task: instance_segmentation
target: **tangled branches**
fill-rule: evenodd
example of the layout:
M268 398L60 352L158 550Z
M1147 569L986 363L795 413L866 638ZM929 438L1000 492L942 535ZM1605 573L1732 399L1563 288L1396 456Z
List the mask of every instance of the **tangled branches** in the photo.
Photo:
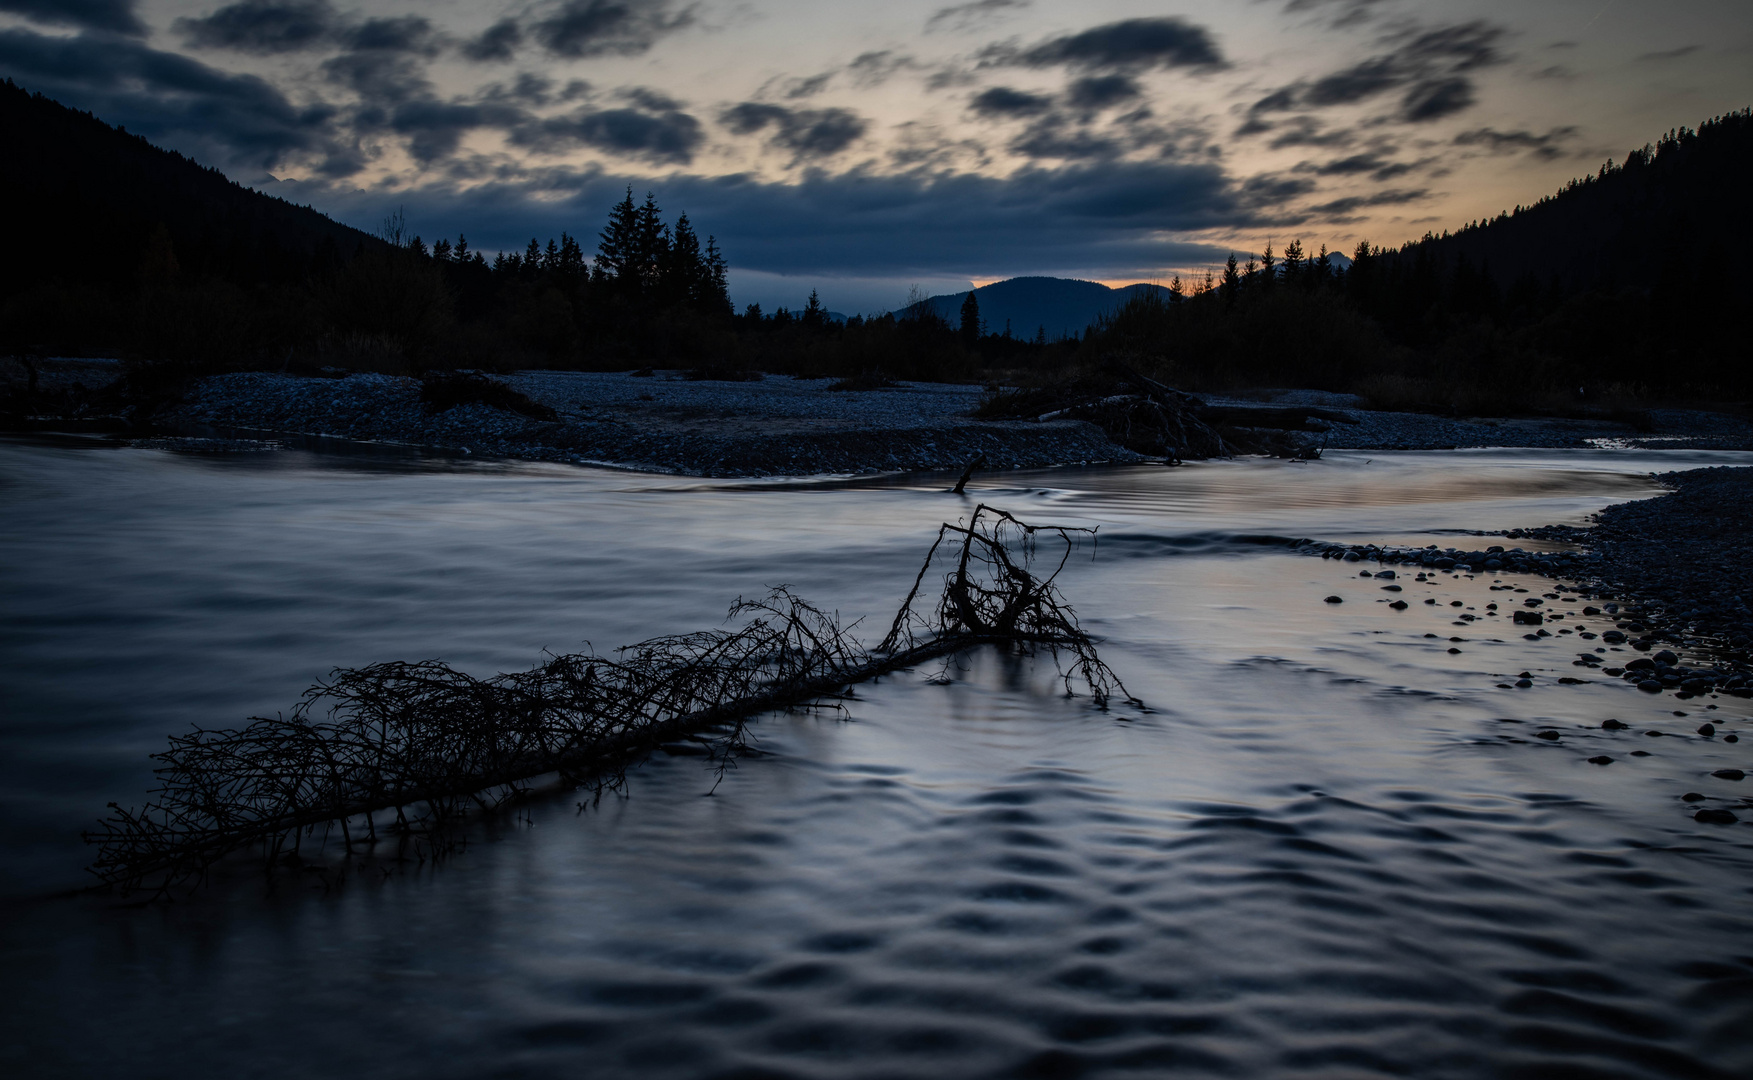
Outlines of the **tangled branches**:
M1121 687L1053 585L1084 530L1032 525L981 504L966 525L943 525L883 645L869 652L833 617L780 587L759 601L740 601L729 611L736 628L657 638L618 650L615 658L589 653L555 656L529 671L478 679L438 661L384 663L340 671L308 690L289 716L255 718L243 729L194 730L154 757L161 785L139 811L118 807L85 839L101 848L90 870L104 882L128 890L151 887L161 891L203 876L216 859L258 845L268 865L296 862L304 840L340 830L346 851L376 841L379 829L405 835L430 831L520 795L532 778L556 773L567 782L614 786L627 764L669 742L713 730L734 744L747 718L772 709L803 705L850 684L981 644L1069 653L1073 661L1062 672L1068 694L1079 675L1101 706ZM947 540L961 547L935 609L926 615L914 610L920 589ZM1042 536L1059 539L1064 549L1050 574L1030 572Z

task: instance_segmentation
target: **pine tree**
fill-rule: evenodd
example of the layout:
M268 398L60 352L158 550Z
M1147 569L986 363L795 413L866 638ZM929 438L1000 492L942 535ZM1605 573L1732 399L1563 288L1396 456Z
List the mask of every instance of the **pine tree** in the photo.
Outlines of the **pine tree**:
M1301 281L1306 262L1303 248L1299 239L1294 239L1285 250L1283 258L1283 277L1287 283L1295 284Z
M459 237L457 242L453 249L454 258L460 263L470 261L471 250L464 234L459 233Z
M1269 288L1276 284L1277 274L1277 265L1270 241L1268 241L1261 256L1260 285Z
M671 240L664 255L660 290L665 304L681 304L696 309L701 308L709 287L706 268L697 236L693 231L687 215L683 214L678 218L671 235Z
M1226 305L1233 305L1238 297L1241 283L1241 278L1236 257L1232 251L1229 255L1222 278L1222 295Z
M971 289L960 308L960 324L959 331L963 344L971 348L977 345L981 334L979 307L975 291Z
M729 314L734 310L728 295L727 264L716 244L715 237L709 235L706 248L705 265L706 277L709 284L701 302L701 310L713 314Z
M812 329L820 329L825 327L827 323L825 309L819 299L817 291L813 289L799 318L800 325Z
M624 199L611 209L608 222L599 235L599 246L593 269L594 275L622 290L629 290L634 280L630 275L630 268L636 261L638 218L638 211L629 185Z
M1171 304L1178 304L1183 302L1185 298L1185 290L1181 280L1177 274L1173 279L1169 291L1169 300Z

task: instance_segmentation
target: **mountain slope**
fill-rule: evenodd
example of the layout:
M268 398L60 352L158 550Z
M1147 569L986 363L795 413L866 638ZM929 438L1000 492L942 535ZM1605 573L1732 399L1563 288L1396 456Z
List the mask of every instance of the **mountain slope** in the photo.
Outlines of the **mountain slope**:
M46 282L59 281L86 287L126 286L144 271L165 271L171 258L181 272L243 284L301 278L323 264L334 265L382 242L312 210L251 190L180 155L4 80L0 85L0 204L9 208L9 242L30 257L6 260L0 271L0 300Z
M1002 334L1008 322L1013 336L1032 340L1042 330L1049 341L1081 334L1100 317L1112 312L1132 296L1152 292L1166 295L1168 289L1152 284L1137 284L1116 289L1092 281L1046 277L1019 277L997 282L973 290L988 332ZM968 291L930 297L914 306L927 305L950 324L959 325L961 307L968 295Z

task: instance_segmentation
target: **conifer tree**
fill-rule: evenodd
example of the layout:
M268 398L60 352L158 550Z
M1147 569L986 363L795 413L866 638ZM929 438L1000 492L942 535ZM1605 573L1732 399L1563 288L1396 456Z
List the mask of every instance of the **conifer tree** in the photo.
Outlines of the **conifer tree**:
M959 331L963 344L971 348L977 345L981 334L979 307L975 291L971 288L960 308L960 324Z
M799 321L802 326L812 329L820 329L826 326L826 317L825 310L819 299L818 292L814 288L807 300L806 306L800 314Z
M1232 251L1229 255L1222 278L1221 290L1223 298L1226 304L1234 304L1239 293L1241 282L1241 278L1236 257Z
M1178 304L1184 301L1185 297L1185 290L1181 280L1177 274L1173 279L1169 288L1169 300L1171 304Z
M1273 252L1270 240L1269 239L1261 256L1261 265L1259 281L1263 287L1269 288L1276 284L1277 272L1277 262Z
M599 235L599 246L594 269L597 277L625 291L630 284L629 267L637 261L638 211L629 185L624 199L611 209L608 222Z

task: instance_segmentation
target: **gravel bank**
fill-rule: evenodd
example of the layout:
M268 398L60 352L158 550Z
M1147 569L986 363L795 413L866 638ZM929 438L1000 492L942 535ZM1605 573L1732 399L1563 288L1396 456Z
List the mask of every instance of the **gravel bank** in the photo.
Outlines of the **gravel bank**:
M1718 467L1658 475L1674 492L1656 498L1614 505L1597 513L1593 527L1552 526L1506 532L1505 540L1528 539L1577 545L1576 550L1530 552L1495 544L1480 550L1335 545L1306 540L1295 543L1305 553L1383 567L1365 574L1392 579L1399 573L1527 573L1576 581L1515 605L1514 624L1529 637L1551 637L1543 609L1546 601L1601 598L1600 604L1582 607L1581 614L1610 623L1612 628L1577 635L1590 646L1574 663L1628 681L1649 693L1673 692L1682 699L1716 693L1753 698L1753 468Z
M830 392L830 381L772 377L756 382L688 381L675 371L649 375L543 371L506 376L502 381L558 414L549 422L479 403L432 412L421 403L416 380L369 374L328 379L251 372L203 379L178 407L160 418L172 423L322 435L447 448L480 454L724 477L960 469L983 453L990 468L1025 468L1077 462L1141 460L1139 455L1110 442L1095 425L1074 421L980 421L969 418L984 391L967 385L905 384L885 390ZM1753 422L1740 416L1691 410L1651 410L1649 432L1607 420L1465 419L1365 410L1350 396L1296 391L1279 393L1269 404L1339 408L1358 421L1308 439L1331 448L1421 450L1472 447L1627 446L1649 448L1753 449ZM1213 403L1255 405L1260 401L1213 399Z
M1094 425L1073 421L1042 423L986 422L967 418L983 392L977 387L921 383L861 392L829 391L830 381L771 378L756 382L689 381L666 371L646 378L628 374L527 372L503 381L559 415L549 422L475 403L430 413L420 400L417 380L369 374L330 379L246 372L204 379L165 420L173 424L210 425L452 448L479 454L723 477L959 470L983 453L993 469L1042 467L1071 462L1140 460L1138 455L1110 443Z

